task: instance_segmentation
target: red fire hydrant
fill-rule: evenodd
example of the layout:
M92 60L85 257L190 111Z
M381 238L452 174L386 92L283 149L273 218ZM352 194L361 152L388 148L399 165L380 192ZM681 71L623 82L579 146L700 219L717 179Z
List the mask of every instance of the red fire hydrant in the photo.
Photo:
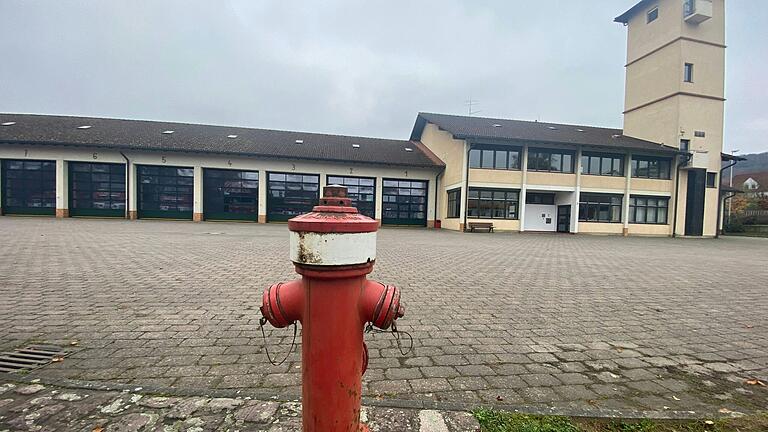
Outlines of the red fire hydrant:
M388 329L404 312L400 302L400 290L394 286L367 280L366 275L371 272L376 256L376 234L378 222L357 212L347 195L346 188L341 186L324 187L324 195L312 212L289 220L290 240L290 257L302 279L270 286L264 292L261 313L273 326L281 328L298 321L302 323L303 431L310 432L368 431L360 421L362 375L367 367L367 351L363 339L364 325L369 322L380 329Z

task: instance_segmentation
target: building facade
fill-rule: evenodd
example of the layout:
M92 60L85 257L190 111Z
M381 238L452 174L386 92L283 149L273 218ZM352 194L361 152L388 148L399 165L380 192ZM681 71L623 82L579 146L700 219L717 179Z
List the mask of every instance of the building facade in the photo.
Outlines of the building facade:
M90 216L203 220L283 221L312 209L324 184L345 184L359 210L387 225L414 225L463 231L475 225L493 225L495 230L670 236L715 236L718 226L723 136L724 76L724 0L643 0L615 19L628 27L624 129L424 113L418 114L409 141L256 129L127 120L0 113L0 212L7 214L46 214L61 217Z

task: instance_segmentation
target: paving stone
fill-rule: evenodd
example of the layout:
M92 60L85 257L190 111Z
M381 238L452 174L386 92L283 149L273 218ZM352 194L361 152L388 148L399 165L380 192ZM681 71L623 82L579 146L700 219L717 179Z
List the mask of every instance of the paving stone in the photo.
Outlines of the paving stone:
M451 390L451 387L448 381L444 378L425 378L423 379L413 379L408 381L411 386L416 393L422 393L444 391Z
M264 424L269 422L275 415L280 405L278 402L249 402L237 410L234 415L235 418L246 422Z
M171 419L178 419L185 420L207 403L207 399L203 398L195 398L190 398L182 400L174 405L173 406L166 416Z
M29 395L37 393L45 389L45 386L38 384L33 384L29 385L23 385L15 388L15 393L22 395Z

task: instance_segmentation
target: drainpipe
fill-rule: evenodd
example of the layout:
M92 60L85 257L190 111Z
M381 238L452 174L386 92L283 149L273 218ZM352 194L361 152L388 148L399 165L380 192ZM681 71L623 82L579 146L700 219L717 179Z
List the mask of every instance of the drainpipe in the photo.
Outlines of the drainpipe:
M125 190L126 196L125 200L126 202L125 215L125 219L130 220L130 170L131 166L130 165L130 161L122 151L119 151L120 155L125 159L126 163L126 181Z
M438 222L438 200L439 194L440 194L438 189L439 177L439 172L435 177L435 187L434 210L433 225L433 229L436 228L437 220Z
M675 238L676 236L676 227L678 206L679 190L679 180L681 168L691 160L693 155L689 153L685 155L684 154L685 160L681 162L678 159L678 163L676 167L675 188L675 195L673 217L673 227L672 237Z
M723 198L720 197L720 189L722 182L722 175L724 171L732 167L738 163L738 160L733 160L730 164L722 168L719 173L717 181L718 181L718 206L717 221L715 238L719 238L721 232L722 214L722 205L725 200L732 198L736 194L732 192L727 196Z
M463 198L465 202L464 210L463 215L463 231L467 231L467 220L468 206L469 184L469 177L470 169L469 171L470 161L470 153L472 148L472 144L468 142L468 148L466 156L465 175L465 193Z

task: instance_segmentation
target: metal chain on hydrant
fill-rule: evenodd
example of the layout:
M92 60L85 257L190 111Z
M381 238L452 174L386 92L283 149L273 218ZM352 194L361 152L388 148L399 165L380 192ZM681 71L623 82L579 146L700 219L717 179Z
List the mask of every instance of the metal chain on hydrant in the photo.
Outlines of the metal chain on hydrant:
M396 342L401 355L406 356L412 351L413 347L413 337L409 332L405 331L400 331L398 330L395 322L392 322L391 327L391 332L394 336ZM365 333L369 333L373 334L380 333L389 333L384 330L378 330L374 328L373 323L369 322L365 328ZM407 336L409 340L409 345L407 350L403 350L400 333Z
M271 357L269 352L268 345L265 332L264 327L268 320L263 317L259 319L260 328L262 333L264 344L265 351L269 362L274 366L278 366L283 364L288 358L293 351L295 345L297 333L297 325L295 321L293 324L293 337L290 348L285 357L281 361L276 363Z

